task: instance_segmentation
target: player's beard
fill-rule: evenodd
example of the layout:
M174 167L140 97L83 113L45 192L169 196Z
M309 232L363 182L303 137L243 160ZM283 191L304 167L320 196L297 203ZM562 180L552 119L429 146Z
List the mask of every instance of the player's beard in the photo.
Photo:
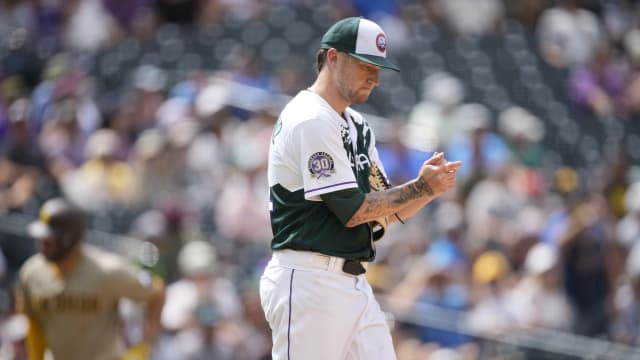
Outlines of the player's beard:
M340 94L350 104L360 104L366 102L371 92L371 91L361 87L360 88L356 88L345 82L342 77L339 77L337 83L337 87Z
M349 75L343 66L338 72L336 79L337 88L341 96L350 104L360 104L366 102L372 90L367 89L363 87L357 87L353 85Z
M59 239L41 239L38 244L39 245L39 249L42 254L48 261L55 262L61 260L67 256L71 251L75 244L75 242L70 244L62 244Z

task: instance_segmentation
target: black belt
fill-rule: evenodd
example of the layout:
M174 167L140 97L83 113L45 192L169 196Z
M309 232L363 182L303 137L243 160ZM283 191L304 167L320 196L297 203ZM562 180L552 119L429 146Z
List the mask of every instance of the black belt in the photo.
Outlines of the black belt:
M358 275L362 274L366 272L366 270L363 265L359 261L355 260L345 260L342 269L344 272L353 275Z

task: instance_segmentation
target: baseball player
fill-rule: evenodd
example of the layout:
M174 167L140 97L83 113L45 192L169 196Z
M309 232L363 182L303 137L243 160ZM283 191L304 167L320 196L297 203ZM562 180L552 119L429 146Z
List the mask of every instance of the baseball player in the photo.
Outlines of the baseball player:
M29 318L29 329L27 339L29 360L43 359L47 348L55 359L76 360L147 359L150 351L150 343L157 332L164 295L161 282L154 279L147 273L135 270L122 258L82 243L85 235L85 215L81 210L64 199L58 198L45 202L40 211L40 219L29 226L29 233L39 241L39 253L27 260L20 271L16 287L16 302L19 310ZM118 310L118 301L123 298L146 303L143 341L126 352Z
M390 333L381 310L364 275L367 265L375 256L374 242L383 236L388 223L402 222L435 198L453 187L460 162L447 162L442 153L435 154L425 162L414 180L395 187L390 187L376 151L374 134L362 115L348 106L365 102L373 89L379 84L379 68L398 69L386 59L387 40L384 31L374 22L353 16L339 21L324 34L316 63L317 77L312 86L298 94L283 110L274 128L269 155L268 178L270 189L270 209L273 237L271 244L273 255L260 281L261 304L272 331L272 359L395 359Z

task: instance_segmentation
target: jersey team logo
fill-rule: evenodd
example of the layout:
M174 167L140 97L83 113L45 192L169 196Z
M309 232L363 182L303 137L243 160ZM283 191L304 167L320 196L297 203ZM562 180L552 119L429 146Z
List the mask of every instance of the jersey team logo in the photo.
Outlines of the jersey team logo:
M384 34L381 33L377 35L376 40L376 47L377 47L379 51L384 53L386 50L386 38Z
M319 179L323 177L330 177L331 173L335 173L334 166L334 162L331 156L324 152L316 152L309 157L308 164L308 168L310 172L312 177Z

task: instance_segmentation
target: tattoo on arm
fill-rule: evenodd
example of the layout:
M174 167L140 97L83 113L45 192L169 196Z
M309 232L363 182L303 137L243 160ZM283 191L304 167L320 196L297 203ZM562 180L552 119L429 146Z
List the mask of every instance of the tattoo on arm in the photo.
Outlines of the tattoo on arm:
M416 180L384 191L371 192L366 195L365 200L361 206L347 223L347 226L355 226L382 217L392 215L404 207L410 202L428 196L433 196L433 190L425 180L421 177Z
M414 193L418 193L421 195L418 197L425 195L432 196L434 193L432 189L428 183L421 177L419 177L416 181L408 183L407 185L408 187L412 187L412 189Z

